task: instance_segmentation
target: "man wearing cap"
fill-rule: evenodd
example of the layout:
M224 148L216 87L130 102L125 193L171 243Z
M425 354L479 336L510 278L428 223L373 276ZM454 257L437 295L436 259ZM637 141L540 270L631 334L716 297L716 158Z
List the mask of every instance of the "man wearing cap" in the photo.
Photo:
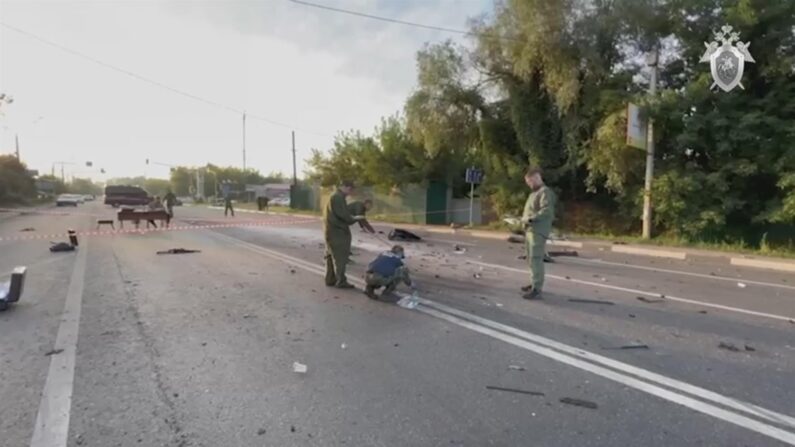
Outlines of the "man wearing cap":
M364 219L364 217L351 215L346 202L346 198L352 191L354 186L352 181L343 181L337 189L330 197L323 211L324 236L326 248L325 258L326 262L326 272L325 281L326 285L344 289L355 288L347 280L345 273L350 254L352 237L350 226Z
M365 277L366 284L365 293L370 299L378 299L375 291L381 287L385 287L382 296L386 296L393 292L401 282L402 282L416 290L415 285L410 278L408 269L404 263L404 251L403 247L399 245L394 245L391 250L381 254L373 261L369 265Z
M554 192L544 184L540 168L530 168L524 178L526 184L531 190L525 205L522 220L525 227L525 235L527 255L530 269L530 284L521 288L524 300L540 299L544 283L544 262L546 242L550 235L554 216L554 209L556 200Z

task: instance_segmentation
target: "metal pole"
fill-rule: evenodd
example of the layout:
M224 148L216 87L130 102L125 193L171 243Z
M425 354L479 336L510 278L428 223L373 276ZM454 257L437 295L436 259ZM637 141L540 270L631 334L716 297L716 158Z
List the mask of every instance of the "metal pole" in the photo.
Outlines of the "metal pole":
M473 225L473 215L474 195L474 182L469 184L471 185L470 192L470 200L469 219L469 226L472 227Z
M242 116L242 130L243 152L243 171L246 171L246 116L245 111Z
M292 131L292 145L293 167L293 185L297 185L297 179L296 160L295 137L295 133L296 132Z
M15 134L15 141L16 153L16 157L18 160L22 160L20 158L19 143L18 134Z
M652 189L654 169L654 125L653 120L650 116L648 120L647 137L647 146L643 212L643 224L642 237L650 240L652 231ZM649 64L651 68L651 75L649 93L652 98L656 95L658 63L658 50L655 48L650 56Z

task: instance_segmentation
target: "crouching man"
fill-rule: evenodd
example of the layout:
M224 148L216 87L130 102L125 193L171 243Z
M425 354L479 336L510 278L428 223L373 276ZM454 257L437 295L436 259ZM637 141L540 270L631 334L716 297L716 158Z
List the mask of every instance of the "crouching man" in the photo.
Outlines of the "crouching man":
M373 261L369 265L365 277L366 284L365 293L370 299L379 299L375 292L379 288L384 287L381 297L393 293L401 281L414 289L414 283L410 278L408 269L403 262L404 257L404 249L399 245L394 245L391 250L381 254Z

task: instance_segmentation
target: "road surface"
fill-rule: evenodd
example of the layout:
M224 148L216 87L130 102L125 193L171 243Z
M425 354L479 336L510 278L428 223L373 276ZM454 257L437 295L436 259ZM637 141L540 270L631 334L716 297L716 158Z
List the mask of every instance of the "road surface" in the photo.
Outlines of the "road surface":
M181 206L170 231L124 232L96 228L96 220L114 211L96 202L72 209L48 208L25 212L0 212L0 278L5 278L16 264L29 266L23 299L0 316L0 442L4 446L599 446L795 446L795 278L785 273L722 266L708 261L657 260L607 252L586 252L548 264L545 301L524 302L517 289L528 281L520 244L429 233L422 243L405 243L409 264L420 287L422 303L415 311L367 299L360 290L344 291L323 286L322 236L318 220L298 217L238 213L236 218L224 218L221 210ZM373 254L388 248L384 235L368 236L354 227L354 256L349 275L356 285ZM81 233L79 249L73 253L50 254L48 244L71 227ZM198 254L156 255L170 248L196 249ZM294 361L306 365L307 373L294 373Z

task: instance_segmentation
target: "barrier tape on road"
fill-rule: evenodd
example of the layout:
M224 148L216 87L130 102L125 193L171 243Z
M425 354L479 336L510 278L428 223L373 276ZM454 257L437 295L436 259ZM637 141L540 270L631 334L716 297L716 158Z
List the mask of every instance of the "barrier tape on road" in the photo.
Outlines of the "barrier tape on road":
M103 231L99 230L93 231L82 231L76 232L77 236L82 237L95 237L137 234L141 235L149 233L179 231L226 228L233 228L265 226L292 225L313 222L313 220L302 218L294 218L292 219L281 219L262 221L248 221L223 224L219 223L207 224L171 225L167 227L123 229ZM6 242L36 240L60 238L68 238L68 232L45 234L0 237L0 242ZM205 219L194 219L200 221Z

